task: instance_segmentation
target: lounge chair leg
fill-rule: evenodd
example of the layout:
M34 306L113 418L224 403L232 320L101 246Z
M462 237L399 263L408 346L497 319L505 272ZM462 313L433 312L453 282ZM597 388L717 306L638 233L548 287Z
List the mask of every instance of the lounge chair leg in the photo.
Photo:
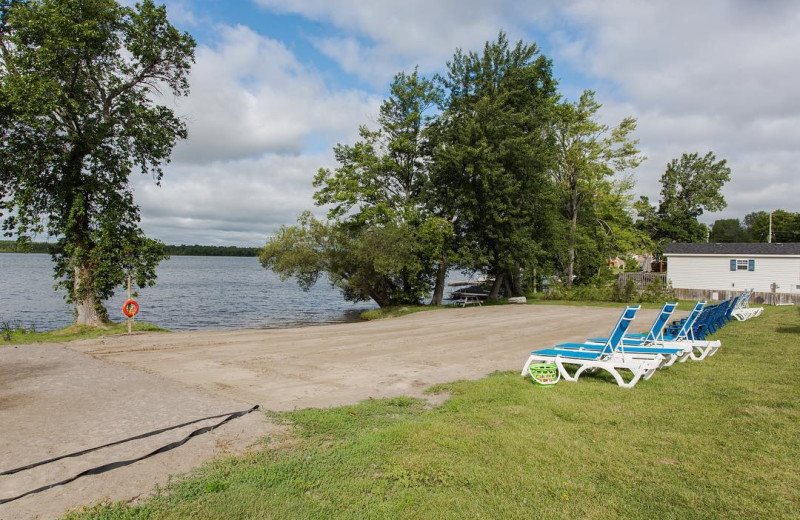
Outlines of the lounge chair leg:
M532 364L533 360L533 356L529 356L521 372L521 376L525 377L527 375L529 366Z
M594 369L601 368L610 373L620 387L627 388L632 388L638 381L641 377L642 373L638 371L631 371L634 373L634 377L629 382L625 382L621 374L612 366L604 363L593 366L582 365L571 379L566 377L564 378L574 382L577 382L580 376L583 372L593 368Z
M579 375L581 371L587 368L586 365L582 365L578 370L574 376L571 376L564 366L560 358L557 357L554 361L562 377L566 380L572 382L577 382Z

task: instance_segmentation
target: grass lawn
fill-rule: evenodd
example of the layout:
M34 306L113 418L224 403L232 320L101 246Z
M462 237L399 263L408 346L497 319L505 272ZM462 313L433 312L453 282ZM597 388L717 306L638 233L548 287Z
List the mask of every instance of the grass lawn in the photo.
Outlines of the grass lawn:
M448 305L442 306L418 305L403 305L401 306L394 306L382 309L380 308L367 310L360 313L360 319L367 321L377 320L375 319L393 318L415 313L419 312L443 309L444 308L452 308Z
M216 460L160 492L159 496L132 507L119 504L95 506L69 515L69 519L188 518L224 519L409 518L629 519L800 518L800 315L794 307L767 308L761 317L745 322L731 322L716 335L723 345L716 355L702 362L689 362L668 368L629 390L618 388L609 377L583 377L578 384L563 382L551 388L538 388L515 373L499 373L477 381L459 381L432 389L452 395L443 405L432 409L416 399L369 400L355 406L277 414L275 418L293 425L287 437L268 439L263 450L244 456Z
M21 328L13 328L7 324L0 325L0 346L39 343L53 343L96 338L102 336L114 335L127 333L127 323L112 323L104 328L74 325L51 331L32 331ZM168 330L145 322L133 322L132 331L136 332L153 331L166 332Z

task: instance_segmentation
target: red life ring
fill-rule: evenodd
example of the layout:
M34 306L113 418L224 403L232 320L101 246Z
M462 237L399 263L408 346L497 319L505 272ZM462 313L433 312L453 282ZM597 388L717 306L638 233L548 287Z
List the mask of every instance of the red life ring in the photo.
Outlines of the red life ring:
M139 306L137 302L133 299L129 299L123 304L122 311L124 315L130 318L135 316L139 311Z

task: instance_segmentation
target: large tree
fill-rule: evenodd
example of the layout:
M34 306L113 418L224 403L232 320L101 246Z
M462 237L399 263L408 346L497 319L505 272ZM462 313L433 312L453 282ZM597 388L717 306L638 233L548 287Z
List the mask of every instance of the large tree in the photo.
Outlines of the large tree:
M577 247L581 238L579 226L581 213L585 211L596 213L594 205L603 200L618 203L626 199L612 196L613 193L625 192L631 185L628 178L611 179L615 174L637 167L644 159L637 148L638 142L629 136L636 128L636 119L626 117L618 126L611 128L595 120L601 106L594 98L594 91L585 91L576 103L563 102L557 107L554 128L557 144L557 160L551 172L561 196L564 217L567 221L567 247L564 273L567 286L572 285L577 255ZM590 218L587 230L589 234L611 228L598 216Z
M439 80L449 94L442 106L443 114L437 126L431 189L432 208L436 213L454 224L459 267L486 272L496 278L491 297L496 297L502 283L508 281L513 293L520 290L519 278L522 268L533 267L543 256L544 238L552 228L549 222L552 206L550 183L546 173L553 160L553 140L548 130L556 97L556 82L552 75L552 64L535 45L521 42L511 45L502 31L496 41L486 43L482 53L457 51L447 66L447 74Z
M157 263L164 257L162 243L146 238L139 226L139 209L134 200L128 177L135 172L152 175L158 183L177 139L186 137L186 126L171 110L155 101L162 92L181 97L188 94L187 74L194 59L194 40L168 23L165 8L145 0L131 9L112 0L34 0L3 3L0 35L0 208L5 234L23 236L44 231L57 238L54 255L56 277L74 305L76 324L100 325L108 318L102 304L130 274L140 286L153 283Z
M750 242L747 231L743 228L739 219L731 218L733 219L719 219L714 222L710 230L709 241L716 243L731 243Z
M776 210L772 212L772 242L800 242L800 213L794 213L783 210ZM770 241L770 213L763 211L758 211L746 215L744 219L748 237L754 242L766 242Z
M422 195L429 182L430 154L426 128L431 124L440 93L432 82L420 76L416 70L409 74L399 73L390 87L390 95L380 107L377 129L360 128L360 140L353 145L341 144L333 148L338 165L335 169L320 168L314 180L316 204L329 207L328 222L323 223L304 213L296 226L285 227L265 246L260 256L262 264L283 277L293 276L307 289L324 271L332 284L342 289L346 299L354 301L373 299L382 307L396 304L419 303L430 291L444 243L452 233L450 224L427 210Z
M730 178L730 170L724 159L718 161L711 151L704 156L697 154L683 154L680 159L672 159L661 178L661 197L657 208L651 205L647 197L643 197L635 204L640 218L636 225L646 232L661 246L667 241L684 242L699 242L707 239L708 228L697 219L707 211L719 211L727 207L721 189Z

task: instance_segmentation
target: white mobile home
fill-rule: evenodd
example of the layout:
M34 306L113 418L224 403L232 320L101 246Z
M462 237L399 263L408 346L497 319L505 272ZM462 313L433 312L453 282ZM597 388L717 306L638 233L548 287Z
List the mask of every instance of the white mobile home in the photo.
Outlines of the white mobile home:
M672 243L665 246L664 255L667 259L667 277L680 298L706 298L711 299L724 298L747 289L755 289L755 301L779 302L800 302L800 243Z

